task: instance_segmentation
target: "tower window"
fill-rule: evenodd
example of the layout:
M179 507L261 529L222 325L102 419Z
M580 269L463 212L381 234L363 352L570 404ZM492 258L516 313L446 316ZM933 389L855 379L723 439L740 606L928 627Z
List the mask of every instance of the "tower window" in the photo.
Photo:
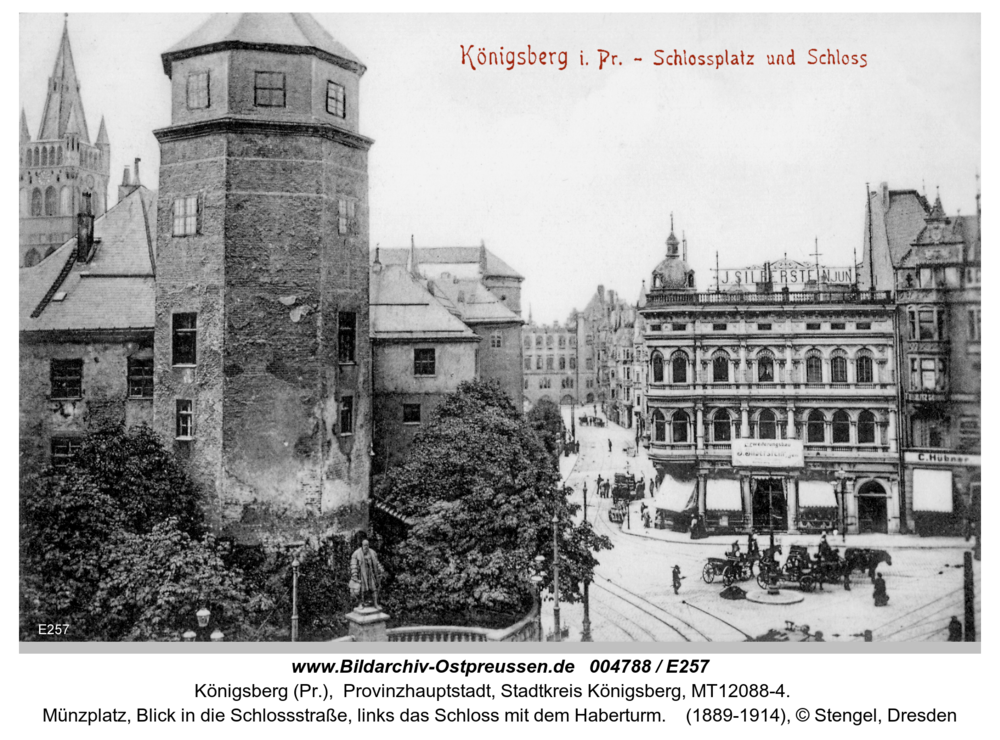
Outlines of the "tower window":
M285 74L278 72L268 72L256 71L255 76L255 105L259 107L285 107L286 103L285 86Z
M353 434L354 406L354 400L353 396L343 396L340 402L340 435L347 435Z
M189 74L187 78L187 107L190 109L202 109L210 107L210 102L209 71L197 72Z
M503 340L502 331L496 330L491 332L490 344L491 348L501 348L503 345Z
M172 365L195 365L197 358L197 313L178 313L172 315Z
M179 399L176 402L176 439L189 440L194 437L193 430L193 400Z
M200 234L200 197L196 195L175 198L173 204L173 223L172 236L186 236Z
M352 312L340 312L338 320L338 361L345 364L355 362L356 342L356 313Z
M342 234L356 233L356 224L355 220L356 208L356 202L353 198L341 197L338 200L338 234Z
M346 109L345 96L345 88L338 84L328 80L327 95L327 112L333 115L341 118L345 118Z
M51 399L74 399L82 397L83 359L69 359L67 360L52 360L50 365Z

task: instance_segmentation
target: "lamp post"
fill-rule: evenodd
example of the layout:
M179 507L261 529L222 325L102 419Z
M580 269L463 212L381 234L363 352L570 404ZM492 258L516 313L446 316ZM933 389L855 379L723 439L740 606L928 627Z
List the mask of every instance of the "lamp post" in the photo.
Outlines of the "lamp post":
M844 469L840 467L835 474L838 481L837 487L838 497L838 511L840 522L840 529L843 543L846 544L846 473Z
M292 605L291 628L291 641L296 643L298 636L298 627L299 619L297 605L297 587L299 575L300 562L296 556L292 563L293 582L292 585Z
M536 590L537 608L536 625L538 641L544 641L544 637L541 614L541 584L544 579L542 567L545 559L543 555L539 555L535 557L533 566L534 572L530 579L534 585Z
M197 627L199 631L205 630L209 625L211 613L207 607L203 607L196 612ZM183 642L193 642L197 641L198 633L194 630L187 630L182 635ZM209 637L209 641L216 642L224 641L224 634L217 626Z
M558 526L559 522L558 515L554 514L552 519L553 531L553 570L554 602L553 612L554 614L554 641L561 642L560 610L559 599L559 577Z

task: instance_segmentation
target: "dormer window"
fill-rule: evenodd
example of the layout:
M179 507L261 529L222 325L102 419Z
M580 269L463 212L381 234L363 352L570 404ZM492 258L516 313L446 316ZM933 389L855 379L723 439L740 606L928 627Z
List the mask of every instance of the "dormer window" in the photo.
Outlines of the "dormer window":
M255 76L255 105L259 107L285 107L286 103L285 88L285 74L278 72L268 72L256 71Z
M209 71L190 73L187 79L187 105L188 109L202 109L210 107L209 76Z
M327 112L340 118L345 118L346 114L346 103L345 88L341 85L328 80L327 95Z

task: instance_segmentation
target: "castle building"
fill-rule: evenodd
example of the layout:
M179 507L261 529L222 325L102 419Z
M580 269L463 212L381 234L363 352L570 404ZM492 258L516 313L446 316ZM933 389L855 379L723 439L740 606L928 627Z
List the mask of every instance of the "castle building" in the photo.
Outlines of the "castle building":
M84 195L88 196L90 213L98 218L106 212L110 164L110 145L105 122L101 119L96 141L91 142L72 53L67 22L64 27L52 74L48 80L47 94L37 135L32 141L25 111L21 110L19 145L19 267L33 266L49 256L76 234L76 216L85 204Z
M565 405L596 404L596 373L592 342L588 343L587 321L577 312L573 311L565 323L538 324L530 320L522 329L523 360L524 364L524 396L526 406L532 406L542 399Z
M763 275L755 287L742 284L729 291L699 292L674 238L667 241L667 257L651 272L651 287L640 310L648 354L646 394L650 459L658 471L657 526L685 528L695 513L715 532L845 530L849 532L899 532L900 518L896 400L895 312L890 291L860 292L851 285L835 285L813 279L812 284L785 284L775 291L775 272L768 268L744 272Z
M981 256L980 211L969 215L947 215L939 195L933 204L915 190L890 190L885 182L868 197L861 278L862 288L895 289L899 335L901 434L904 481L904 513L910 528L922 534L958 534L980 518L981 456Z
M68 460L85 431L107 423L149 423L187 464L206 493L211 517L218 528L249 538L264 530L293 537L362 527L367 524L372 412L368 253L367 152L372 142L358 132L359 81L365 66L307 14L218 14L161 57L172 87L171 125L155 132L161 149L160 191L153 195L126 171L117 205L95 219L84 191L75 236L40 263L21 270L21 435L23 460ZM78 97L64 94L70 123L80 120ZM65 34L57 71L73 68Z
M410 248L383 248L379 250L379 260L384 265L402 265L412 276L423 284L439 302L443 302L480 340L476 353L475 377L487 380L496 380L511 398L517 409L523 405L523 381L521 339L521 284L525 278L482 244L478 247L442 247L418 248L411 241Z

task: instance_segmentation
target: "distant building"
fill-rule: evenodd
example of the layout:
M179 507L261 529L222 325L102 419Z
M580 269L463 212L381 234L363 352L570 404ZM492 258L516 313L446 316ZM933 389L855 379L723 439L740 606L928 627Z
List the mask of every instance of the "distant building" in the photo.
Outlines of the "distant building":
M968 521L979 521L981 480L981 250L980 213L947 216L939 195L932 205L915 190L892 190L884 183L869 196L861 273L861 288L895 289L899 332L905 515L910 528L924 534L962 532Z
M532 406L542 399L565 405L596 404L595 387L596 374L592 344L587 343L588 334L586 320L574 310L564 325L557 321L550 325L537 324L530 320L521 330L524 362L524 398L527 406Z
M478 348L476 377L497 380L509 395L517 408L521 408L523 401L523 380L521 340L520 293L523 277L482 244L478 247L453 247L417 248L413 244L408 248L379 249L379 259L383 265L403 265L412 275L425 282L429 290L440 300L447 301L461 319L481 340Z
M106 211L110 164L110 145L105 122L101 119L96 141L91 142L71 48L67 23L64 27L52 74L49 78L46 99L37 135L32 141L25 112L21 111L19 143L20 185L19 266L30 267L49 256L76 234L76 215L89 203L89 214L100 218Z
M651 287L640 310L648 354L645 400L648 422L649 456L659 475L658 526L686 527L692 514L699 514L711 531L820 531L846 527L848 532L894 532L900 529L894 330L894 308L890 292L859 293L850 287L814 282L803 290L773 290L773 276L766 274L755 290L697 292L692 272L670 238L665 259L651 272Z

